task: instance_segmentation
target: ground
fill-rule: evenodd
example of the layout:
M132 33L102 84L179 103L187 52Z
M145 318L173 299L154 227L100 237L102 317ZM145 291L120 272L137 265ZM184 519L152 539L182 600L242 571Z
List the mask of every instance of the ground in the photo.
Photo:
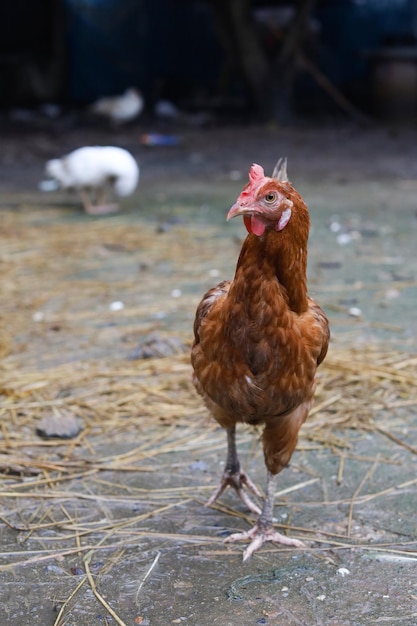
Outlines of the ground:
M2 624L9 626L90 626L95 624L224 626L281 625L367 626L374 624L417 624L417 478L417 382L416 327L417 133L412 129L357 128L349 125L284 128L251 127L169 128L181 138L177 146L147 148L140 145L139 136L150 129L141 124L122 130L89 127L16 129L3 132L0 189L2 296L0 347L1 426L0 561ZM251 518L232 492L226 492L213 508L203 506L221 475L225 454L225 434L210 421L190 382L189 350L194 312L201 295L218 280L231 277L245 229L238 220L225 224L225 214L244 184L251 162L258 162L269 172L279 156L287 155L289 177L309 205L312 222L309 255L309 290L327 312L332 328L331 348L321 371L316 402L289 467L280 476L275 517L279 529L305 541L303 550L267 545L243 565L241 544L223 544L228 533L247 528ZM38 190L44 162L83 144L116 144L131 150L141 166L140 186L116 216L94 217L84 214L75 196L60 192L45 194ZM238 444L244 466L261 489L266 481L258 432L240 429ZM41 437L44 421L54 417L82 429L69 439Z

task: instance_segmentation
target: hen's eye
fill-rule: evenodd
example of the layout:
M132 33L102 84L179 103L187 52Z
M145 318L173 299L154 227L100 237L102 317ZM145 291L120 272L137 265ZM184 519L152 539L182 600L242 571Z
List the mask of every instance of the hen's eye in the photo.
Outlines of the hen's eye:
M276 194L274 193L269 193L265 195L265 200L267 203L271 203L275 201L276 199Z

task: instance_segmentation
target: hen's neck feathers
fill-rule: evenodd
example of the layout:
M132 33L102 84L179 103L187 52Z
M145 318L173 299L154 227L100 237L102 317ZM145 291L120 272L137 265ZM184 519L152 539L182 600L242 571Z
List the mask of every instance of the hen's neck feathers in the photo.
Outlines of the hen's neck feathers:
M257 281L276 279L279 283L283 304L299 315L308 309L307 284L307 249L310 221L307 207L299 194L294 189L290 183L281 183L280 187L285 189L285 194L293 203L291 219L285 228L281 231L277 231L272 228L267 229L261 237L252 234L247 237L243 245L237 264L235 278L235 290L240 287L244 289L256 288Z

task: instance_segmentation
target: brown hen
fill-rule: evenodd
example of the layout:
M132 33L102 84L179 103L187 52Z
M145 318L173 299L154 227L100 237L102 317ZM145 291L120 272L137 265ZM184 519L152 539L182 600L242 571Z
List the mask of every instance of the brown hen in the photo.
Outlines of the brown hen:
M232 535L226 541L252 540L244 553L244 561L267 540L302 547L301 542L276 532L272 526L276 476L288 463L297 443L299 430L306 418L313 402L316 370L326 355L329 339L328 321L322 310L307 294L306 275L308 238L310 222L308 210L302 198L287 180L285 160L279 162L272 177L265 177L262 167L253 163L249 173L249 181L228 213L227 219L241 215L249 233L242 247L233 281L224 281L206 293L197 309L194 327L195 338L191 354L195 385L216 421L227 430L228 452L222 483L207 503L212 504L228 485L232 486L249 509L258 514L257 524L249 531ZM263 445L267 476L267 487L262 511L253 503L245 488L259 496L258 490L240 466L235 440L235 427L238 422L263 425Z

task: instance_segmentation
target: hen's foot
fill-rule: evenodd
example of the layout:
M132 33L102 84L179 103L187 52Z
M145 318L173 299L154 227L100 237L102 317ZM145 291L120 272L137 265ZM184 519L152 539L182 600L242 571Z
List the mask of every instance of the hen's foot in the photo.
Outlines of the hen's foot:
M224 491L229 485L235 490L239 497L249 510L258 515L261 513L261 509L252 501L246 492L243 487L246 486L246 488L258 497L262 498L262 495L257 487L243 469L233 474L230 470L225 470L219 486L207 502L206 506L212 505L215 501Z
M271 526L263 527L257 523L253 528L248 531L240 533L235 533L226 538L223 542L234 542L242 540L251 540L251 542L244 552L243 555L243 561L245 561L251 557L253 553L261 547L264 543L268 541L296 547L304 547L304 543L299 540L288 537L278 532Z
M105 215L115 213L119 211L119 206L116 204L106 204L102 205L90 205L85 208L86 212L91 215Z

